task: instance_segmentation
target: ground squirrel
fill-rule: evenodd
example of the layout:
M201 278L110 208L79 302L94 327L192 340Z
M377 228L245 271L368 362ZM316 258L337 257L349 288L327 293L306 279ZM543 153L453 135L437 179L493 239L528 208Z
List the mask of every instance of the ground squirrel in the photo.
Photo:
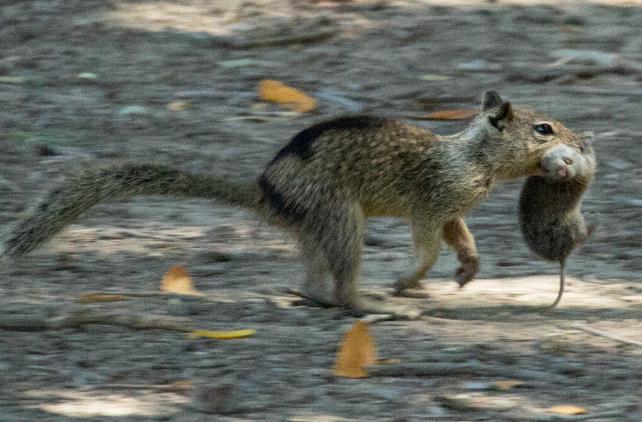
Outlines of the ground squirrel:
M545 154L542 159L542 175L528 177L520 194L519 205L519 220L523 236L531 250L546 259L560 262L560 284L557 298L547 309L555 307L561 299L564 290L565 264L567 256L590 236L593 228L587 225L580 211L581 198L594 176L596 165L595 155L589 141L584 139L578 146L560 145ZM556 131L551 125L550 132Z
M366 116L342 117L315 125L299 133L277 153L256 182L238 182L202 175L196 175L162 165L132 164L87 172L71 178L46 196L43 202L13 229L5 243L3 255L14 256L27 252L51 237L92 205L111 199L143 194L216 198L228 203L252 208L268 221L279 225L294 233L298 239L307 275L303 287L304 293L323 303L349 308L361 312L389 313L402 317L417 317L417 312L368 301L357 295L364 231L364 220L369 217L384 216L403 218L410 223L419 264L415 271L395 283L397 291L420 286L420 281L435 262L443 240L457 251L461 266L456 273L460 286L471 280L478 270L479 260L474 240L463 219L470 209L487 196L496 182L538 174L542 157L558 144L579 144L579 138L560 123L531 109L511 106L494 91L484 93L480 112L465 131L444 137L391 119ZM538 130L543 121L558 128L554 135L542 136Z

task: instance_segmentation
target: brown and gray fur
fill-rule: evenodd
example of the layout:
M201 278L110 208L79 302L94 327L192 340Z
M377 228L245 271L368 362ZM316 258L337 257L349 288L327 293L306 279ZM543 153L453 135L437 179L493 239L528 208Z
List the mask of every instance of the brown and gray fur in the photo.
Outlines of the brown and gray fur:
M544 155L541 161L542 167L542 175L528 177L520 194L519 207L519 220L523 236L531 250L543 258L560 263L560 280L558 296L549 309L555 307L562 298L565 279L565 261L572 251L587 240L593 228L588 226L581 212L581 198L594 177L596 166L595 154L588 141L584 140L578 145L559 145Z
M496 182L538 174L542 157L556 145L577 143L577 136L549 117L527 108L514 107L492 90L484 94L482 110L466 130L450 136L442 136L389 119L367 116L342 117L315 125L299 133L276 155L256 182L237 182L201 175L194 175L160 165L129 165L94 171L76 176L46 196L43 202L13 230L5 244L4 255L14 256L27 252L47 240L91 206L107 200L141 194L169 195L216 198L228 203L252 208L269 221L278 224L297 235L307 274L304 284L304 292L318 301L366 312L382 312L415 317L415 313L365 302L357 293L366 218L380 216L403 218L410 223L419 263L416 269L395 284L397 291L416 287L436 260L443 239L456 250L461 264L456 276L461 285L471 280L478 270L479 260L474 240L463 219L470 209L486 197ZM542 141L533 130L533 125L542 120L555 122L559 130L555 137Z

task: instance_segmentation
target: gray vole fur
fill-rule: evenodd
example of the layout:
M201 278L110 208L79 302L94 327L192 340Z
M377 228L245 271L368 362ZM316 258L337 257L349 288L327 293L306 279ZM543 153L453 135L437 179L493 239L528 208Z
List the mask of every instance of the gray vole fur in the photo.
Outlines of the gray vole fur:
M557 145L578 143L579 139L561 124L531 109L512 106L492 90L484 94L480 113L465 131L449 136L442 136L393 120L367 116L347 116L317 124L299 133L273 158L257 181L234 181L190 173L159 164L131 164L91 170L72 177L54 190L15 227L4 244L3 256L16 256L30 251L53 236L82 213L97 203L129 196L147 194L215 198L231 204L251 208L268 220L297 235L307 275L304 284L304 293L318 301L366 312L381 312L404 316L417 316L416 312L369 303L357 295L358 277L360 270L365 218L377 216L399 217L410 222L419 261L418 268L396 283L397 291L420 286L420 281L436 260L443 240L457 251L461 266L456 275L461 286L473 278L479 267L479 260L474 240L463 219L470 209L486 197L496 182L537 174L542 157ZM556 135L543 144L533 125L542 120L550 121L558 128Z
M565 276L565 261L573 250L587 240L593 228L588 226L580 210L581 198L594 176L596 165L595 155L589 143L585 141L576 149L567 145L560 145L545 154L542 159L542 175L528 177L520 194L519 207L519 220L524 238L530 249L542 258L560 263L560 284L557 298L547 309L555 307L561 299L564 290Z

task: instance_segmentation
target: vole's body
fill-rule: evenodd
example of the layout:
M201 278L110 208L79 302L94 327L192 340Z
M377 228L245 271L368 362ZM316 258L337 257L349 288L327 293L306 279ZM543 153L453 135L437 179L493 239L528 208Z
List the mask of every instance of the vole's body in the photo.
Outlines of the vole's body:
M530 109L513 107L492 91L485 94L481 112L468 129L455 135L443 137L393 120L362 116L340 118L313 126L296 135L268 165L258 181L237 183L219 178L192 174L158 165L130 165L89 172L73 178L47 196L42 204L15 228L5 244L4 255L17 255L27 252L48 239L90 206L109 199L141 194L153 194L216 198L234 204L253 208L269 221L285 227L296 234L299 239L307 275L303 290L319 301L365 311L401 314L405 311L368 303L357 297L357 281L360 268L365 218L376 216L401 217L410 222L419 260L418 268L396 284L398 290L419 286L419 282L435 261L443 239L457 251L461 265L457 279L462 285L472 279L478 269L478 257L473 237L463 220L468 211L486 196L496 182L536 174L543 156L556 145L578 143L578 137L556 121L557 136L544 142L533 128L537 122L554 120ZM328 281L334 281L334 290L328 288Z
M594 176L596 164L594 153L589 144L582 143L579 150L563 145L548 152L542 160L543 175L528 177L521 192L519 203L519 219L523 235L529 248L545 259L560 262L560 285L558 295L551 308L557 305L561 299L564 290L565 262L569 254L578 246L587 240L591 231L580 211L581 198Z

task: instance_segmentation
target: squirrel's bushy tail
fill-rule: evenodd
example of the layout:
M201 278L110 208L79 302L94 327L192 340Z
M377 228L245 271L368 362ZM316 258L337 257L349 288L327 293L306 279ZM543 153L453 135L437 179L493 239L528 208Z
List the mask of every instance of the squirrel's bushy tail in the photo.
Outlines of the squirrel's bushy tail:
M201 174L194 174L160 164L125 164L123 165L87 170L77 175L69 177L58 187L48 193L38 206L12 229L4 243L0 256L17 256L27 253L48 240L92 206L105 201L137 195L159 195L219 199L229 204L254 208L257 187L255 182L236 182Z

